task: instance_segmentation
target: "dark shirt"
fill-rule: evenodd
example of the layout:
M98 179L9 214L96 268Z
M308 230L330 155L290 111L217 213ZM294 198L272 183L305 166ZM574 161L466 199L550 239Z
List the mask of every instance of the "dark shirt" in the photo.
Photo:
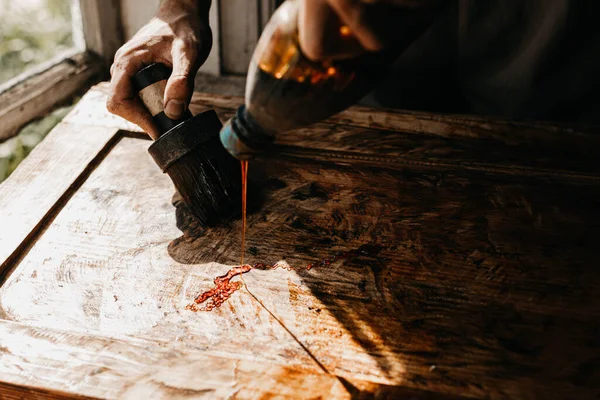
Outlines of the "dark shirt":
M363 100L363 104L386 107L441 112L477 114L527 120L543 120L600 123L600 0L458 0L443 12L426 33L410 46L397 61L387 81Z

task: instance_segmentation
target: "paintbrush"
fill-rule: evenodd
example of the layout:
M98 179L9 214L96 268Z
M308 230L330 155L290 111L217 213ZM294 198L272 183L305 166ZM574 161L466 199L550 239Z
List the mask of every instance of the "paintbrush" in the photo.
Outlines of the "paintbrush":
M225 150L219 138L219 134L222 124L214 110L209 110L193 116L188 109L180 120L172 120L165 115L163 101L166 83L172 71L165 64L155 63L140 70L133 78L133 84L142 102L151 115L156 126L162 135L153 142L148 151L162 171L168 174L177 190L194 215L203 226L214 225L230 219L241 210L241 173L240 162Z

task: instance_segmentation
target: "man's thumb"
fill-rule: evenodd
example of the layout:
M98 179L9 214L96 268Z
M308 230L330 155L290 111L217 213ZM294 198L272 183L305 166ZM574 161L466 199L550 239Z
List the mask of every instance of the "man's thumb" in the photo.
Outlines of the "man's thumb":
M173 57L173 71L167 82L164 98L165 110L165 114L172 119L177 119L181 118L188 107L193 91L193 74L191 70L192 62L185 56Z

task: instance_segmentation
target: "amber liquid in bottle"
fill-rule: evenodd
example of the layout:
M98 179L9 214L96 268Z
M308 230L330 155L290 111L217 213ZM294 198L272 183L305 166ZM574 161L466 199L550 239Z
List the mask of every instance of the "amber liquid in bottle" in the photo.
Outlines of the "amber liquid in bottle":
M350 60L314 62L305 57L300 48L297 26L298 2L289 0L281 6L269 22L258 43L249 68L245 100L247 111L264 132L273 136L292 129L306 126L331 116L355 103L372 89L379 81L386 58L381 54L371 54Z
M287 0L277 10L267 24L256 47L248 71L244 105L221 131L221 141L226 149L237 159L250 159L269 148L279 134L321 121L355 104L378 84L385 75L387 69L401 52L430 25L426 14L407 12L405 20L399 20L398 24L406 32L398 32L398 39L378 53L365 53L352 59L312 61L304 55L299 44L298 21L300 3L296 0ZM338 36L343 39L354 40L348 27L340 26Z

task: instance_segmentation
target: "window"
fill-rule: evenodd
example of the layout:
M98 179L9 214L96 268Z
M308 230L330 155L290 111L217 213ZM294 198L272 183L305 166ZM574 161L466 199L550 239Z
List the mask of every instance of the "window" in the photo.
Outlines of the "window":
M27 123L51 111L59 104L73 97L75 93L81 92L100 80L108 78L108 65L117 49L122 43L118 0L0 0L0 143L12 137Z
M122 43L118 0L0 0L0 183L49 129L61 119L68 108L56 108L74 98L75 94L81 93L97 82L108 77L108 65L117 49ZM24 126L42 116L47 117L21 131Z
M31 69L36 66L60 57L75 48L77 32L74 32L72 15L74 6L69 0L0 0L0 84L4 83Z

